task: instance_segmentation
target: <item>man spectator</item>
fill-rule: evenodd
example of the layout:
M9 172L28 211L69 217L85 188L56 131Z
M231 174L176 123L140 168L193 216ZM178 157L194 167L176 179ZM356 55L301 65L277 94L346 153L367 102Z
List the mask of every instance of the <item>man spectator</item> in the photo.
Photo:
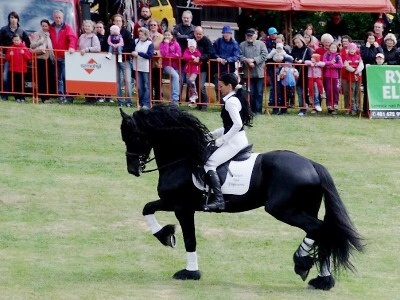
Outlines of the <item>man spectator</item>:
M256 29L251 28L246 31L246 41L243 41L240 45L240 60L243 65L243 69L244 73L243 78L245 83L249 83L251 108L255 114L262 114L264 89L264 67L268 52L265 43L256 39Z
M214 76L213 80L215 87L216 93L218 96L218 79L221 73L234 73L236 69L236 63L239 59L240 53L239 44L233 39L232 34L232 30L230 26L226 25L227 26L223 26L222 33L222 37L218 38L214 43L213 46L217 63L213 63L213 72Z
M180 46L182 55L188 46L187 41L189 39L194 39L194 31L196 27L192 24L193 16L191 10L187 10L182 13L182 22L175 26L172 33L174 37ZM181 62L179 71L181 79L181 86L180 90L183 91L183 85L186 81L186 74L187 73L183 72L184 64ZM185 98L188 99L188 97Z
M207 75L209 71L208 68L208 63L209 59L211 59L215 57L214 49L212 43L210 39L204 35L204 32L201 26L197 26L194 31L194 36L197 43L197 48L201 54L200 59L201 63L199 81L199 85L198 85L201 90L200 103L208 103L208 97L206 91L205 84L207 79ZM207 110L207 105L198 105L197 108L203 111Z
M331 20L327 22L327 26L326 33L328 33L332 35L335 40L340 40L342 35L349 35L349 32L348 27L346 23L342 18L341 14L338 12L334 12L331 17Z
M108 34L105 29L105 25L103 21L97 21L95 27L95 32L100 42L101 52L108 52L109 48L109 46L107 42L108 36ZM109 96L104 99L105 96L103 95L96 100L100 103L103 103L106 99L106 102L113 103L114 103L113 99L109 97Z
M267 32L268 34L268 35L265 40L266 47L269 53L274 49L276 48L276 39L278 35L278 32L276 28L274 27L270 27Z
M101 48L101 52L108 52L109 44L108 46L107 40L108 36L105 29L104 24L105 23L101 21L97 21L95 27L95 32L100 42Z
M374 24L374 29L373 27L374 32L375 40L380 46L382 46L384 41L384 26L382 22L378 21L377 20Z
M132 65L131 56L126 54L131 54L135 49L135 44L131 34L129 30L124 27L124 21L123 16L119 14L115 14L111 19L113 25L117 25L120 29L120 33L124 41L123 51L123 62L117 64L117 73L118 95L118 104L120 107L125 105L128 107L132 107ZM126 97L123 97L123 87L125 87L124 92Z
M73 97L64 97L65 93L65 51L72 53L76 51L78 37L70 25L64 22L64 17L63 12L59 10L55 10L53 13L53 23L50 27L49 34L50 32L50 37L53 47L57 64L57 73L58 87L59 101L62 103L73 103Z
M187 47L187 40L189 39L193 39L194 37L194 31L196 27L192 24L193 16L190 10L187 10L182 13L182 23L180 23L175 26L173 31L173 35L181 47L182 54Z
M14 34L18 34L22 39L22 40L29 49L30 45L30 40L28 34L20 27L19 20L19 16L14 10L8 14L8 24L0 29L0 46L3 47L9 47L13 45L12 39ZM8 79L9 67L9 61L5 60L4 59L3 72L4 91L9 91L9 83ZM2 100L8 100L8 94L2 94ZM7 48L3 48L1 55L5 55L7 51Z
M148 22L151 19L152 15L149 7L147 6L142 6L140 12L140 18L135 24L133 30L133 34L135 39L139 38L138 37L138 32L139 28L143 27L149 30L150 30ZM157 31L160 33L162 33L161 27L159 26L158 25Z

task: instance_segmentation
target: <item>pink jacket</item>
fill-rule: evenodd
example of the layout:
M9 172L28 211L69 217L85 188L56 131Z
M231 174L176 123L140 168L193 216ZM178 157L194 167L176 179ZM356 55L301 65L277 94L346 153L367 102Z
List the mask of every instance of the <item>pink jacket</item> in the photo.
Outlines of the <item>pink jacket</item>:
M323 56L323 60L325 63L324 73L324 77L333 78L339 78L340 76L340 71L343 66L343 62L341 57L339 53L332 53L328 51Z
M322 72L323 68L325 65L325 63L320 61L315 63L313 67L312 64L314 63L310 60L306 60L304 63L308 66L308 77L311 78L322 78Z
M192 56L199 57L201 56L201 54L199 50L197 48L192 54L189 49L188 47L187 50L186 48L183 55L183 59L186 63L184 70L185 73L192 74L200 74L200 69L201 61L197 62L197 63L193 61Z
M162 57L163 57L162 61L162 65L163 67L170 66L177 70L179 69L179 60L182 55L181 50L181 48L179 44L176 40L173 40L168 43L164 42L164 41L160 43L160 52Z

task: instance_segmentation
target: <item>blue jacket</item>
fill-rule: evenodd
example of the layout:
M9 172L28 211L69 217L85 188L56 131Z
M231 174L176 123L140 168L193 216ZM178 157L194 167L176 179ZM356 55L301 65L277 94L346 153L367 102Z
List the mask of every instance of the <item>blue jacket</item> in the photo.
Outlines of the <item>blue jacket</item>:
M225 39L221 37L216 40L213 45L215 52L215 57L217 58L221 58L226 59L228 63L224 65L220 64L220 73L228 72L228 67L231 74L235 71L235 62L239 60L240 54L239 44L233 39L229 40L231 41L226 41Z

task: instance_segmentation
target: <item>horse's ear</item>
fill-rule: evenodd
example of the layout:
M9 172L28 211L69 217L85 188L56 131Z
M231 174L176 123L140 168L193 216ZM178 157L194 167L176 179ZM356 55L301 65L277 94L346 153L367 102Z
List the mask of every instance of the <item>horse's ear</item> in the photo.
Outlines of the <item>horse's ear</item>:
M126 120L130 117L130 116L123 111L121 107L120 109L120 113L123 119Z

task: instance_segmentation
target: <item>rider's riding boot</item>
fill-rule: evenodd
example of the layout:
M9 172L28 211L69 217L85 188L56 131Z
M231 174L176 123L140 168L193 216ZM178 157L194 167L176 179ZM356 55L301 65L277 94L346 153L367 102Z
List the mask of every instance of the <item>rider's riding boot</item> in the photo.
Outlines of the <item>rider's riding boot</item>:
M213 170L209 170L207 173L209 183L210 187L213 191L214 195L214 202L208 204L204 206L204 210L207 211L221 211L225 210L225 203L223 197L223 195L221 189L221 185L217 172Z

